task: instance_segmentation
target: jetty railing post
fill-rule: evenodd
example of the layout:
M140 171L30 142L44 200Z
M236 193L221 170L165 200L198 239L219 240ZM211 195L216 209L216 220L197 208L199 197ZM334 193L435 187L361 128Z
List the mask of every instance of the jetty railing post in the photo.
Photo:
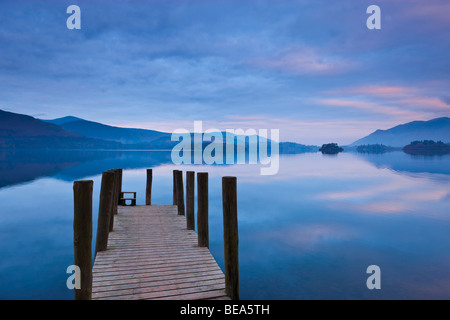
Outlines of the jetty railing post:
M122 190L122 183L123 173L123 169L119 168L121 169L116 169L118 174L118 179L117 194L117 203L120 204L120 197ZM116 213L117 215L117 211L116 209Z
M113 193L112 200L112 204L110 216L110 223L109 232L113 231L114 221L114 215L117 214L117 210L119 198L119 194L117 194L116 189L117 191L118 177L117 179L118 174L116 170L112 169L107 172L111 172L114 176L114 182L112 191Z
M113 193L114 195L115 176L113 172L107 171L102 174L101 190L100 193L99 208L97 230L95 252L95 257L97 254L97 252L104 251L107 249L109 231L110 225L111 213L113 206L114 198Z
M195 172L191 171L187 171L186 174L186 217L187 229L190 230L195 230L195 208L194 210L195 204Z
M173 170L173 205L177 205L177 193L176 178L176 174L177 176L176 172L179 170Z
M151 201L152 177L152 169L147 169L147 173L146 190L146 205L151 205Z
M74 231L74 264L80 268L80 289L74 288L74 296L75 300L90 300L92 297L92 204L93 180L84 180L82 181L75 181L73 186L74 196L74 223L73 227Z
M222 177L223 218L224 230L224 248L225 270L225 279L226 293L232 300L239 300L239 269L238 246L238 232L237 209L237 200L236 177Z
M198 247L209 247L209 237L208 214L208 172L203 172L201 173L197 173L197 199L198 203L197 208L197 219L198 241Z
M184 216L185 214L184 195L183 176L183 172L181 170L177 170L176 175L176 187L177 198L178 214Z
M114 170L116 173L116 187L115 191L116 195L116 202L114 214L117 214L118 212L118 206L120 203L121 202L120 197L122 189L122 180L123 170L121 169L114 169Z
M114 215L117 214L118 206L120 199L119 200L119 195L117 191L118 190L119 178L118 173L118 169L111 169L110 172L111 170L114 174L115 179L114 188L113 193L114 191L114 200L113 213Z

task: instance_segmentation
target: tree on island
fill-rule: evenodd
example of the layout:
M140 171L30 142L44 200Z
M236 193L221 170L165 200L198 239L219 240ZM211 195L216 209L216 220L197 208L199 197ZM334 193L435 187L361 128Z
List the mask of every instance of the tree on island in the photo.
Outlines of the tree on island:
M384 153L396 150L400 150L400 148L396 148L388 146L381 144L370 144L366 145L362 145L358 146L356 150L360 153Z
M402 149L406 153L414 155L441 155L445 154L450 153L450 145L442 142L442 141L425 140L423 141L414 141L409 144Z
M339 147L337 143L330 143L328 144L323 144L321 148L318 150L320 151L324 154L336 154L343 151L343 148Z

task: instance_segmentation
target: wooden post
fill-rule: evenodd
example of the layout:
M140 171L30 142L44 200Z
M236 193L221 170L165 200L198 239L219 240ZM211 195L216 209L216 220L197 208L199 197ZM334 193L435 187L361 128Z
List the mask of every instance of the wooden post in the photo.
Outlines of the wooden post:
M238 232L237 209L236 177L222 177L223 218L224 230L224 248L225 270L225 278L226 294L233 300L239 300L239 269L238 246Z
M123 170L121 169L114 169L114 170L116 173L116 187L115 191L117 195L116 194L117 199L116 201L115 212L113 213L117 214L118 212L118 206L120 203L120 197L122 189L122 180Z
M80 268L80 289L74 288L74 294L75 300L90 300L92 296L92 204L93 180L85 180L83 181L75 181L73 186L74 196L74 222L73 226L74 232L74 264Z
M187 229L190 230L195 230L195 194L194 196L195 190L195 172L191 171L187 171L186 174L186 217Z
M147 169L147 174L146 191L146 205L151 205L151 198L152 180L152 169Z
M176 178L176 174L177 176L176 172L179 170L173 170L173 205L177 205L177 193Z
M177 198L178 214L181 215L185 216L184 196L183 178L182 171L178 170L177 169L176 176L176 187Z
M118 174L118 181L117 192L118 194L117 199L117 203L120 204L120 195L122 191L122 183L123 173L123 169L119 168L121 169L116 169ZM116 209L116 213L117 215L117 211Z
M113 206L114 197L113 196L115 177L113 172L107 171L108 172L103 172L102 177L100 196L99 207L98 219L96 240L95 255L96 257L97 252L104 251L107 249L109 231L110 225L111 213Z
M202 173L197 173L197 198L198 202L197 215L198 242L199 247L209 247L209 237L208 214L208 175L207 171Z
M116 193L118 180L117 177L117 173L115 169L110 170L107 172L111 172L114 176L114 182L112 190L113 195L112 196L113 203L111 208L110 217L110 223L109 232L113 231L114 221L114 216L117 212L118 203L120 199L118 199L120 195L119 195Z

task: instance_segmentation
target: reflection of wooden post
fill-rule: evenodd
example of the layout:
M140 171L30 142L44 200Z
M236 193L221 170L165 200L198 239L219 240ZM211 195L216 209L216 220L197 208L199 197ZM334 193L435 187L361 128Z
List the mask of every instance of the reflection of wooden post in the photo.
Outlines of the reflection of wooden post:
M110 226L111 212L112 211L114 198L113 195L115 179L115 176L113 172L107 171L108 172L103 172L101 186L99 208L97 230L96 240L95 255L96 257L97 252L104 251L107 249L109 230Z
M173 205L177 205L177 194L176 177L176 172L179 170L173 170Z
M152 180L152 169L147 169L147 175L146 192L146 205L151 205L151 198Z
M79 289L74 288L74 292L75 300L90 300L92 296L92 203L93 181L89 180L90 181L83 180L85 181L75 181L73 186L74 196L74 222L73 226L74 232L74 264L80 268L80 284L81 288Z
M178 214L185 216L184 195L183 178L182 171L178 170L177 169L176 176L176 188L177 198Z
M202 173L197 173L197 194L198 206L197 217L198 239L198 246L203 247L209 247L209 238L208 215L208 172Z
M194 196L195 188L195 172L191 171L187 171L186 174L186 217L187 229L190 230L195 230L195 216L194 211L195 199L194 201L195 195Z
M238 247L238 232L237 209L236 177L223 177L222 180L223 215L224 231L224 249L225 271L225 278L226 294L233 300L239 300L239 270Z
M114 221L114 216L117 212L117 208L119 200L120 194L119 196L116 192L117 188L117 173L115 169L110 170L107 172L111 172L114 176L114 182L112 190L113 194L112 196L113 200L113 204L111 208L110 219L110 225L109 232L113 231Z

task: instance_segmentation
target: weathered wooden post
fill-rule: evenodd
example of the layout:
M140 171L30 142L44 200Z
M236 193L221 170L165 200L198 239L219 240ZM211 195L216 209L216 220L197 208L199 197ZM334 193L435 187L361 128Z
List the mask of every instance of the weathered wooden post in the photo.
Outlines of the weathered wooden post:
M152 177L152 169L147 169L147 174L146 191L146 205L151 205L151 201Z
M177 173L175 173L179 170L173 170L173 205L177 205L177 192L176 179Z
M197 215L198 242L198 246L203 247L209 247L209 237L208 214L208 172L203 172L201 173L197 173L197 198L198 202Z
M97 230L96 240L95 255L96 256L98 252L107 250L108 239L110 224L111 214L113 207L114 198L113 196L115 181L114 182L115 177L114 173L110 171L107 171L102 174L101 190L100 193L99 208Z
M117 195L118 193L117 199L117 203L120 204L120 195L122 191L122 185L123 173L123 169L119 168L120 169L116 169L118 174L118 178ZM116 209L116 213L117 215L117 211Z
M119 196L121 196L117 193L118 187L118 179L119 181L118 173L117 169L112 169L108 171L110 171L114 173L114 188L113 192L114 200L113 211L113 215L117 214L118 206L119 200L120 202Z
M233 300L239 300L239 269L238 246L238 231L237 208L237 200L236 177L222 177L223 218L224 230L224 248L225 270L225 278L226 294Z
M80 289L74 288L74 294L75 300L90 300L92 296L92 204L93 180L83 180L81 181L75 181L73 186L74 196L74 223L73 227L74 231L74 264L80 268Z
M181 170L177 170L176 175L177 196L178 215L185 215L184 193L183 178L183 173Z
M111 172L114 176L114 182L112 192L113 192L112 199L112 206L110 216L110 223L109 232L113 231L114 223L114 215L117 214L117 210L119 198L120 195L116 193L118 181L117 175L118 175L116 170L115 169L108 170L108 172Z
M195 208L194 210L195 204L195 172L191 171L187 171L186 174L186 217L187 229L190 230L195 230Z
M118 206L120 203L121 202L120 197L122 189L122 180L123 170L121 169L114 169L114 170L116 173L116 190L115 188L116 196L116 204L114 214L117 214L118 212Z

